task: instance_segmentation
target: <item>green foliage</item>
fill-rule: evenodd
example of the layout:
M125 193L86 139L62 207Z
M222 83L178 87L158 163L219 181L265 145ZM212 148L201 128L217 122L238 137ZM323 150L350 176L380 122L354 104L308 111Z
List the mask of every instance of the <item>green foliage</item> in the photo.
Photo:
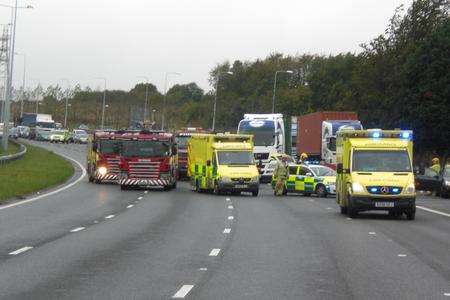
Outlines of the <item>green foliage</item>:
M74 171L73 167L68 161L53 153L43 149L29 145L27 145L27 152L23 158L16 160L0 166L0 201L14 197L26 195L39 190L63 183L73 175Z

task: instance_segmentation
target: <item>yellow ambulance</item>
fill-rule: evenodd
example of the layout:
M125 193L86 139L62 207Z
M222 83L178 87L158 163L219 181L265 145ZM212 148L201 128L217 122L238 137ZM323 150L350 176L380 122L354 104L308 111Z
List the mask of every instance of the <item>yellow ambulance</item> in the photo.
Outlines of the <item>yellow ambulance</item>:
M239 194L242 192L250 192L253 196L257 196L259 191L259 174L254 160L253 151L253 139L251 135L226 134L217 133L219 134L196 134L189 138L188 145L188 174L191 184L196 192L208 191L212 191L216 194L230 193L235 194Z
M412 163L413 159L413 152L412 131L394 130L384 130L374 129L372 130L342 130L337 133L337 157L337 178L336 182L337 194L337 202L343 214L347 213L351 217L355 217L360 211L377 210L387 210L391 216L399 217L404 213L410 221L415 218L415 200L416 196Z

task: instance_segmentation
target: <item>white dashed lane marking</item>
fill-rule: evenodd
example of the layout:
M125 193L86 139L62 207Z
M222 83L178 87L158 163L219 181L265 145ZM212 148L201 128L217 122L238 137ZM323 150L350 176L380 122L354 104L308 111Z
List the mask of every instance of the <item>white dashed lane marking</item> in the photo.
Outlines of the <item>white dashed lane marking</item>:
M406 257L408 255L404 254L398 254L398 257Z
M233 220L234 218L234 216L228 216L228 220Z
M104 218L106 219L110 219L115 217L115 215L109 215Z
M231 228L225 228L223 232L223 233L227 234L231 232Z
M450 217L450 214L439 211L432 209L421 206L416 206L416 208L427 211L428 212L434 213L440 215L448 217Z
M127 206L127 208L131 208L135 205L131 204Z
M449 297L450 297L450 293L444 293L444 296Z
M137 198L138 200L142 200L144 198L142 196Z
M24 247L9 253L9 255L17 255L32 249L34 248L30 246L25 246L27 247Z
M376 232L369 232L369 235L376 235Z
M212 249L209 255L210 256L216 256L220 253L221 249L215 248L213 249Z
M230 201L231 199L230 198L226 198L226 201Z
M81 231L85 229L85 227L77 227L79 228L75 228L69 231L73 233Z
M191 291L194 286L195 285L184 285L171 297L174 298L185 298L187 294Z
M234 209L234 208L231 204L230 206L229 204L228 209Z

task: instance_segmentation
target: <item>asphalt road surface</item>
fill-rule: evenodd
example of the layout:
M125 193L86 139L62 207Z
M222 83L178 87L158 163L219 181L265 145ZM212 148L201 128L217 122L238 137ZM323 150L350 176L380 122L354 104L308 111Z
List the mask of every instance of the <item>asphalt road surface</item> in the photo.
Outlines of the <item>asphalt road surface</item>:
M275 198L267 185L263 186L260 196L219 196L192 193L187 183L180 183L177 189L169 192L155 191L121 191L117 185L91 185L85 178L63 191L28 202L8 207L0 206L0 299L166 299L174 297L190 299L450 299L450 200L421 195L418 200L419 209L415 221L392 219L383 213L365 213L355 220L340 214L334 198L291 196ZM38 143L85 164L85 145L53 145ZM83 172L78 166L73 183Z

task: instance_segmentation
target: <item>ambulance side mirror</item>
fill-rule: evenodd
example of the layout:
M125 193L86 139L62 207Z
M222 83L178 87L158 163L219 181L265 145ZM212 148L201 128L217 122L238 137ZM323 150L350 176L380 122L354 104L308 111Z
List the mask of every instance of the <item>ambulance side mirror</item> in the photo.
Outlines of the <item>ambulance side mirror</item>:
M207 160L206 163L206 164L208 167L211 166L211 160Z
M338 163L336 167L336 170L337 174L342 174L343 172L343 165L342 163Z

